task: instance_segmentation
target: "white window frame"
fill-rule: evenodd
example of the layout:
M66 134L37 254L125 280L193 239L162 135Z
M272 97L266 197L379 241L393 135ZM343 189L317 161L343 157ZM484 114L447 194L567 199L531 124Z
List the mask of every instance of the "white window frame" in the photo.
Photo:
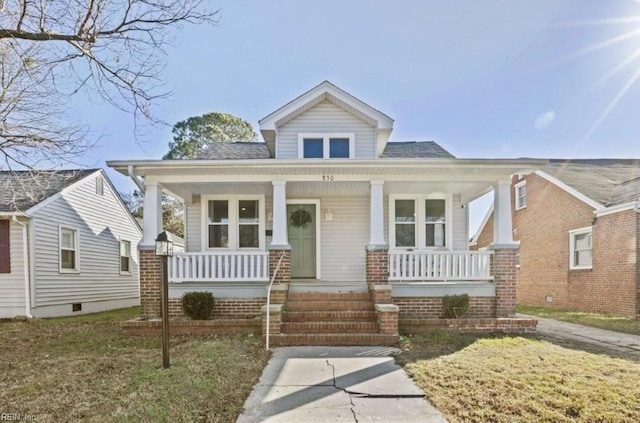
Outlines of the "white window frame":
M578 229L569 231L569 268L573 270L574 269L592 269L593 265L593 232L592 227L586 227ZM581 235L584 234L591 234L591 241L592 263L589 265L577 265L575 262L575 241L576 235Z
M514 202L515 210L520 210L526 208L527 202L527 194L528 194L526 190L526 180L524 180L514 185ZM520 201L521 198L519 194L520 190L524 187L525 191L525 193L524 197L521 197L524 199L523 204Z
M73 227L61 225L59 225L58 238L59 273L80 273L80 255L79 234L79 230ZM62 268L62 231L65 230L74 231L74 247L73 251L75 252L75 269L68 269ZM69 250L67 247L65 250Z
M330 139L335 138L349 138L349 159L355 158L355 133L298 133L298 158L304 159L304 140L313 138L318 139L323 139L323 159L329 159L330 157ZM345 158L330 158L332 159L343 159Z
M427 195L417 195L395 194L389 195L389 206L388 221L389 241L390 249L395 250L450 250L452 245L453 228L452 225L453 218L452 207L452 195L448 194L434 193ZM414 200L416 216L415 226L416 234L416 246L412 247L396 247L395 214L395 200ZM425 200L445 200L445 247L440 247L426 246L426 210Z
M202 251L264 251L266 242L265 229L265 195L201 195L201 239ZM227 248L217 247L209 247L208 240L208 203L213 200L224 201L228 201L229 213L229 243ZM259 247L255 248L239 247L239 200L257 200L259 216L258 222L259 240Z
M122 275L131 275L131 267L132 262L131 251L132 244L130 240L124 239L120 239L118 245L118 253L119 261L118 259L119 273ZM122 257L128 257L129 261L129 270L127 271L122 270ZM127 256L123 256L122 253L122 243L125 242L129 244L129 255Z

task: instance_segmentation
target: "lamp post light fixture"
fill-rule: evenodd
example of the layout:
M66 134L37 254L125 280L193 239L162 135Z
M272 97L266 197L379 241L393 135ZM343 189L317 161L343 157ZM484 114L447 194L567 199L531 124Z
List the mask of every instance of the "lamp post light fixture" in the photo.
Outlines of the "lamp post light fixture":
M173 256L173 244L168 238L166 231L162 231L158 236L155 242L155 249L156 255L162 257L162 301L161 305L162 319L162 340L163 362L163 368L166 369L170 367L169 356L169 321L168 298L168 268L167 263L168 257Z

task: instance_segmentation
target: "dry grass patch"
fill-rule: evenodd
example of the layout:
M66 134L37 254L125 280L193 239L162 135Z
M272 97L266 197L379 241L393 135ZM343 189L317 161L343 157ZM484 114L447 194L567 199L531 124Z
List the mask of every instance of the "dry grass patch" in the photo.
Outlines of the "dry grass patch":
M242 406L252 387L259 377L268 358L258 338L249 336L221 337L199 337L193 336L171 337L171 369L161 370L161 344L159 336L129 337L122 335L119 322L138 315L137 308L123 310L67 318L0 323L0 341L4 347L0 360L3 376L0 380L0 413L17 413L34 416L40 422L76 421L101 422L149 422L164 421L187 422L233 422L242 410Z
M587 326L631 334L640 335L640 321L630 319L622 317L605 314L581 312L564 309L541 306L532 306L519 304L516 312L530 315L584 325Z
M398 359L427 395L428 399L453 422L640 422L640 365L634 362L566 348L533 338L510 337L483 338L435 332L424 336L408 338L404 342L405 352L399 355Z

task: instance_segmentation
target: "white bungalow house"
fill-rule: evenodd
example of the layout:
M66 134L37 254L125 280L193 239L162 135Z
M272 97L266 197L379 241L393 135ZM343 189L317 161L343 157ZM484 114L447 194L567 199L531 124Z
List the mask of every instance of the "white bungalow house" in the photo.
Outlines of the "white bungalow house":
M85 170L29 171L0 172L0 318L9 318L18 316L37 317L49 317L88 313L131 306L139 304L138 272L138 244L142 237L141 229L102 170Z
M272 278L276 285L272 309L277 323L272 330L281 343L373 343L373 338L349 336L345 333L398 335L398 316L401 328L417 319L441 318L443 295L466 293L472 297L468 317L491 318L512 316L515 311L514 273L517 245L512 238L510 211L510 175L533 171L544 163L530 160L457 159L434 142L389 142L394 120L334 85L325 81L259 121L263 142L216 144L196 160L109 161L108 165L134 179L144 191L144 238L140 245L142 317L158 317L160 293L156 259L153 254L154 239L161 230L160 200L163 189L186 201L185 252L173 256L169 264L169 295L174 313L180 314L178 300L185 291L208 290L215 296L214 318L224 319L257 317L266 302L267 286ZM496 217L494 250L483 252L468 251L468 203L491 190L495 191ZM273 274L280 257L285 257L277 274ZM144 271L147 260L150 272Z

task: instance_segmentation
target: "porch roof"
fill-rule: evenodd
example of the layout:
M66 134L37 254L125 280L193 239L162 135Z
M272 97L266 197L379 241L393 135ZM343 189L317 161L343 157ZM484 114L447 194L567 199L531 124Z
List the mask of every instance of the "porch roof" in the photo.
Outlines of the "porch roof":
M439 192L460 194L462 202L470 201L490 191L498 180L508 180L512 174L533 172L546 164L546 160L516 159L457 159L453 158L421 159L390 158L386 159L347 159L341 160L309 159L221 160L172 160L108 161L108 165L123 174L138 177L144 177L146 181L156 181L168 190L183 198L188 198L192 194L233 192L238 193L264 193L268 195L272 190L271 181L277 180L286 181L288 195L313 195L317 196L344 195L366 195L369 191L369 181L374 180L385 180L385 193L408 193Z

